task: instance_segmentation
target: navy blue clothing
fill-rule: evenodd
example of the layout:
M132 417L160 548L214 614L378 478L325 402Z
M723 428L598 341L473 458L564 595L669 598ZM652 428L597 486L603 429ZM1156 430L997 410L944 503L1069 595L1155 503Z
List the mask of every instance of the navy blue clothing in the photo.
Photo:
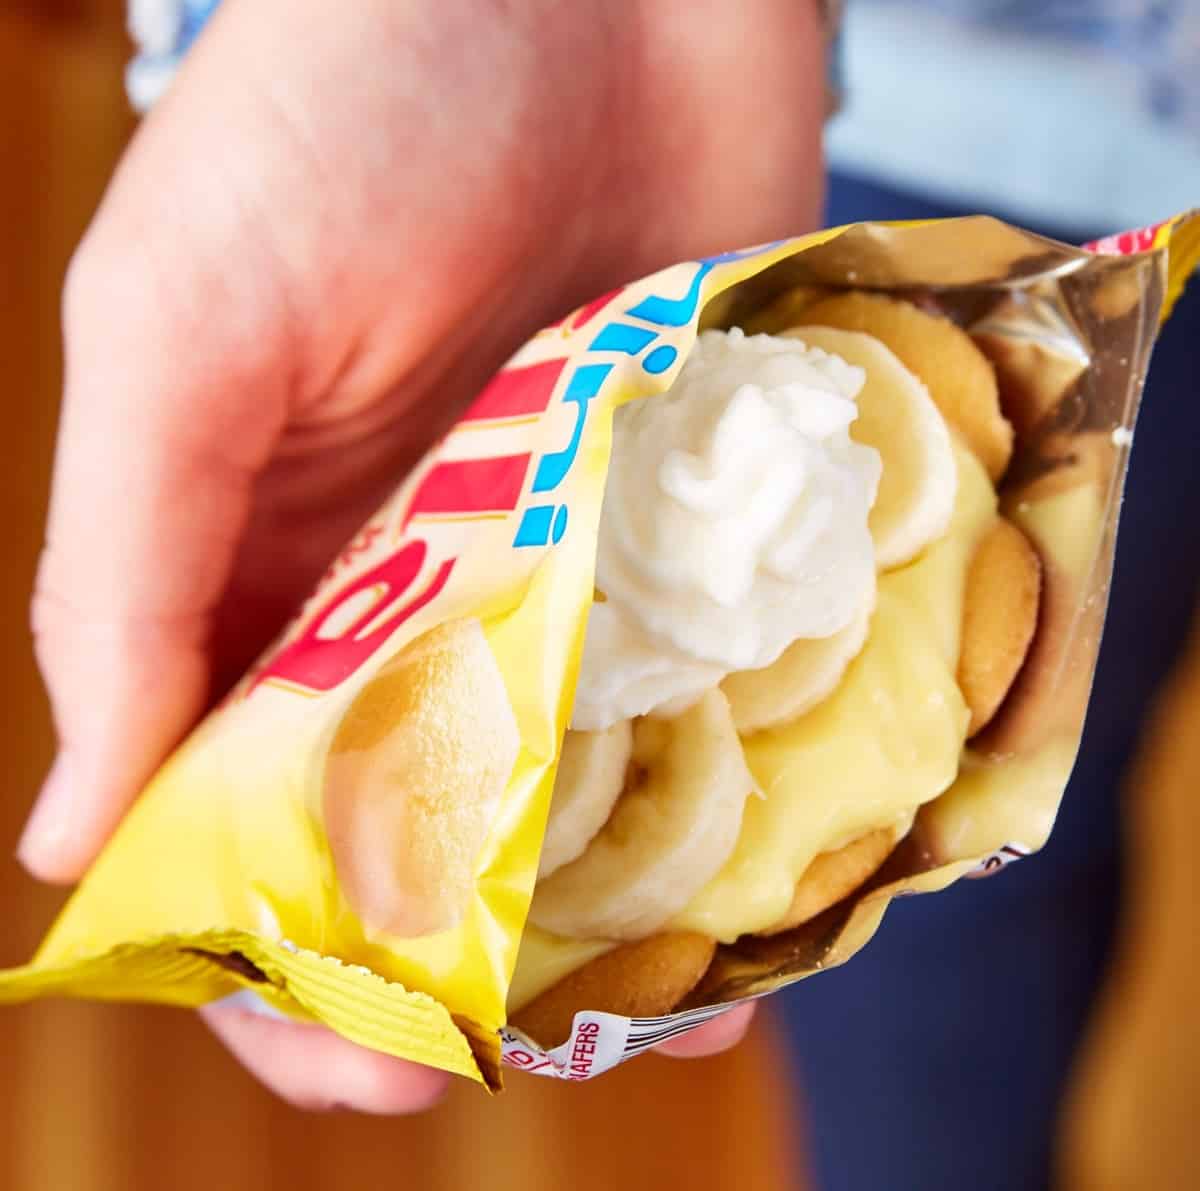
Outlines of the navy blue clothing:
M1120 888L1118 803L1121 780L1156 689L1181 650L1200 585L1200 503L1194 485L1192 456L1200 441L1196 343L1200 338L1200 284L1181 301L1155 352L1133 450L1108 621L1081 755L1050 841L1043 851L987 880L964 882L938 894L895 902L875 940L846 966L793 986L774 1000L786 1018L793 1056L804 1080L820 1191L900 1191L968 1187L975 1191L1048 1188L1058 1100L1110 950ZM944 217L966 213L845 177L833 178L827 221L836 224L871 218ZM1042 228L1035 229L1076 244L1113 229Z

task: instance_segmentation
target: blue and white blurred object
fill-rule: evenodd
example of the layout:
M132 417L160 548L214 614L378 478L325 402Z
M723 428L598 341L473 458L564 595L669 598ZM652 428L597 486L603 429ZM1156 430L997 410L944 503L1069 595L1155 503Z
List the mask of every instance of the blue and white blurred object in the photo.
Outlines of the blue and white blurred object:
M219 0L129 0L128 23L130 34L137 47L137 53L127 72L127 88L132 104L141 112L151 108L166 90L179 64L194 40L218 5Z
M967 207L1003 210L1030 221L1049 220L1059 225L1113 230L1149 224L1200 202L1200 4L1194 0L848 0L842 46L843 109L830 125L827 144L832 169Z

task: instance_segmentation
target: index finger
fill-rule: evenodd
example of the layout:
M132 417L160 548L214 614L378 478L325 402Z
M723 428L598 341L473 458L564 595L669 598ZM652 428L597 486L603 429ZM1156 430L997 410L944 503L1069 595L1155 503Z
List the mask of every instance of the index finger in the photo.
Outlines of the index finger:
M202 711L208 693L211 617L230 571L257 472L265 463L285 420L286 379L278 365L284 308L266 280L278 272L243 256L236 272L224 267L239 213L205 193L206 231L200 240L160 211L162 178L173 176L186 194L170 144L198 114L167 105L123 166L71 270L64 298L66 376L47 535L31 614L38 660L49 690L61 752L19 847L25 867L46 880L72 880L82 872L141 786Z

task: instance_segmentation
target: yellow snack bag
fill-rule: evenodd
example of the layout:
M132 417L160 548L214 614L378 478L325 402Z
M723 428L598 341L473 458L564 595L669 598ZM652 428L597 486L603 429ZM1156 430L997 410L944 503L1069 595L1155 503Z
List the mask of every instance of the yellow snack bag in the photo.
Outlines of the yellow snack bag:
M1103 615L1130 430L1153 337L1200 254L1200 217L1191 215L1079 251L985 218L913 224L862 224L678 265L602 297L541 332L520 350L335 561L290 628L155 776L27 966L0 974L0 1002L53 994L198 1005L247 989L285 1015L322 1022L357 1043L499 1086L501 1064L584 1079L730 1006L847 959L874 933L889 899L995 869L1045 842L1078 746ZM1040 621L993 698L988 660L951 682L959 636L931 628L929 660L867 649L842 682L852 685L886 673L918 701L944 685L942 730L956 733L951 771L923 776L929 792L902 800L887 829L846 809L820 839L855 848L858 877L831 908L813 889L837 886L831 862L805 856L809 883L792 898L794 856L778 860L787 886L754 888L741 870L766 871L783 822L802 835L809 826L772 808L771 792L799 762L844 781L849 740L871 745L846 698L828 700L784 730L760 730L761 699L742 682L725 685L752 778L767 796L749 803L732 860L671 924L692 975L665 1015L580 1005L564 1042L505 1027L513 998L530 1005L559 979L614 950L614 938L564 940L527 923L594 590L596 545L616 407L669 389L705 325L781 331L820 313L810 339L834 352L861 316L843 292L901 295L967 329L994 369L1006 435L980 469L972 436L990 433L985 419L955 438L960 488L972 551L1000 511L1034 548ZM906 637L915 617L960 619L966 546L931 550L882 579L871 632ZM904 363L903 331L871 330ZM958 758L968 722L991 721ZM534 922L554 919L539 891ZM522 974L509 994L523 941Z

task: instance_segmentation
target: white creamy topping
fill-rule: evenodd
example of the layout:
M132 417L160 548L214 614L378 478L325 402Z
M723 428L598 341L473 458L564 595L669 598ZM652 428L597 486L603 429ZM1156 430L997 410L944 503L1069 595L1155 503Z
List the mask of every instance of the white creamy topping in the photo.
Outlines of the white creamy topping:
M867 522L883 466L876 450L853 442L849 435L864 371L794 340L734 331L703 333L674 384L665 394L624 405L615 412L612 455L599 534L596 584L606 600L592 608L572 726L596 731L630 715L681 710L732 671L765 668L798 638L825 638L845 627L869 598L876 581L874 551Z

